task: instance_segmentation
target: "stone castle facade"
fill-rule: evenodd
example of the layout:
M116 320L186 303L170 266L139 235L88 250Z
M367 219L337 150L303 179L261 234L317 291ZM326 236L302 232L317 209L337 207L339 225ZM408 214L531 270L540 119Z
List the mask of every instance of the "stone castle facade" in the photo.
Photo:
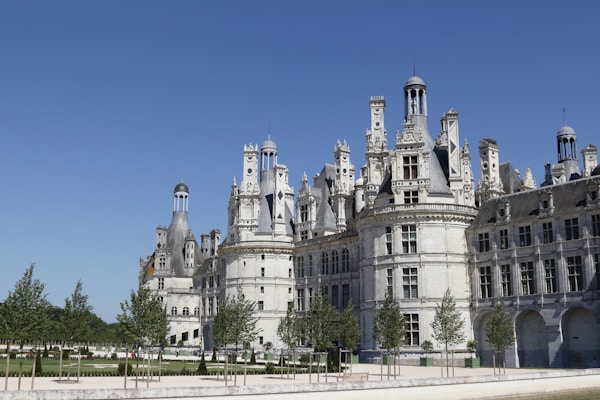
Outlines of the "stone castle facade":
M418 349L424 340L433 340L430 324L446 290L450 289L467 325L467 340L478 339L484 364L491 359L491 351L484 341L483 326L500 297L515 320L517 342L508 358L509 365L525 366L590 364L600 357L600 333L596 322L600 317L599 287L600 213L598 202L600 175L595 146L583 148L584 166L580 171L574 131L565 125L558 133L559 159L556 165L546 166L546 179L538 189L529 169L523 178L509 163L500 163L497 142L484 138L478 147L482 180L475 188L469 145L460 139L458 113L452 108L441 116L441 130L434 136L429 132L426 83L415 74L404 84L403 129L397 132L390 145L384 122L386 100L380 96L369 99L371 126L366 132L365 157L358 174L351 161L349 145L339 141L334 147L332 164L326 164L310 183L305 174L297 197L288 182L288 167L279 163L277 146L270 137L260 146L244 145L242 178L232 183L227 213L227 232L222 240L218 229L203 237L198 247L187 221L189 188L182 182L175 187L173 219L169 227L157 227L154 255L140 261L140 281L157 291L171 319L170 343L213 348L212 323L221 301L241 288L248 299L255 301L260 336L252 346L258 349L270 342L276 348L284 347L276 333L278 323L290 306L301 314L309 308L312 296L323 287L333 305L341 312L351 299L359 318L362 334L360 346L365 351L378 349L371 333L375 312L389 291L398 300L406 318L406 349ZM547 286L546 261L553 255L555 286ZM553 226L551 242L542 241L549 222ZM520 234L528 226L529 241L520 242Z

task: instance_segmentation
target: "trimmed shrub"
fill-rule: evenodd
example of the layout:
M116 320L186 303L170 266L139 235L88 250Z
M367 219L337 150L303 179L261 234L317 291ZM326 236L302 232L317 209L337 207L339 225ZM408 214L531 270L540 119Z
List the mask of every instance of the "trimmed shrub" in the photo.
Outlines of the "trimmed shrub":
M125 364L126 363L122 362L118 364L117 373L118 376L123 376L125 372ZM127 367L127 374L128 376L132 376L133 374L133 369L132 364L129 363Z
M275 364L270 362L265 365L265 374L274 374L275 372Z
M208 373L208 372L205 360L204 353L202 353L201 359L199 363L199 365L197 371L199 375L207 375Z
M37 350L37 355L35 361L35 373L38 377L39 376L42 374L42 359L40 350Z
M256 363L256 358L255 353L253 348L251 355L250 362L251 365L255 365Z

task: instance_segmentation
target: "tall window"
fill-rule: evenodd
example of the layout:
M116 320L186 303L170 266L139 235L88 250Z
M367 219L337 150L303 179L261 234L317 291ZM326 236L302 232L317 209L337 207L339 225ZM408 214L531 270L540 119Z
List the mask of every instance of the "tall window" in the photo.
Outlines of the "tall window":
M392 268L388 268L386 272L387 272L386 283L387 283L386 290L387 288L387 293L393 296L393 270Z
M402 244L404 253L416 253L417 251L416 225L402 225Z
M403 290L404 298L418 298L418 270L415 266L410 268L403 268Z
M575 256L573 257L567 257L567 272L569 287L569 291L579 291L583 290L582 262L581 256Z
M214 276L210 275L212 276L209 276L209 288L213 288L214 286Z
M554 241L553 232L552 222L546 222L542 223L542 242L545 243L550 243Z
M573 218L571 219L566 219L565 222L565 228L566 240L572 240L579 239L579 235L578 218Z
M339 306L339 286L337 285L332 285L331 288L331 304L336 308L340 307Z
M164 278L158 278L158 288L159 290L164 289Z
M392 245L393 241L392 228L390 227L386 227L385 241L386 243L386 254L390 255L393 251L393 247Z
M299 256L298 258L297 256L297 276L300 277L304 277L305 272L304 269L304 258L303 256Z
M489 233L485 232L487 233L481 233L478 235L479 251L480 252L488 252L490 249Z
M308 231L304 230L301 230L300 233L300 240L307 240L308 238Z
M177 316L177 307L173 306L172 308L171 306L171 315L173 316Z
M262 301L258 301L258 309L259 311L263 311L264 309L264 301L260 300Z
M200 309L199 307L195 307L194 310L194 316L200 316Z
M312 254L308 256L308 276L312 276L313 274L313 258Z
M342 249L341 257L342 267L342 272L349 272L350 270L350 266L349 253L348 249Z
M419 340L419 319L418 314L404 314L406 336L405 345L416 346L420 345Z
M350 297L350 285L348 284L343 284L342 287L342 308L346 308L348 305Z
M416 179L418 176L418 156L403 156L403 171L404 179Z
M490 265L485 267L480 267L480 280L481 298L487 298L492 297L492 282L491 269Z
M508 235L508 231L505 229L503 229L499 231L499 245L500 249L507 249L509 246Z
M510 266L509 264L505 264L500 266L501 277L502 287L502 295L505 296L510 296L512 295L511 276Z
M321 255L321 274L324 275L328 274L329 272L329 257L327 252L323 252Z
M592 226L592 235L595 236L600 236L600 214L596 214L591 216Z
M298 289L297 292L297 310L300 311L304 311L305 309L304 289Z
M520 265L521 273L522 295L529 295L534 293L534 277L533 262L522 262Z
M190 314L189 307L185 306L187 307L183 307L182 311L182 315L185 316L189 316Z
M214 298L212 297L209 298L208 309L208 315L211 316L213 315L214 303Z
M531 246L532 242L531 233L531 227L529 226L523 226L519 227L519 246L522 247L527 246Z
M407 204L414 204L418 203L418 191L404 191L404 203Z
M545 279L546 285L546 293L555 293L558 289L557 285L556 268L554 259L545 259L544 262Z
M338 252L337 250L333 250L332 253L332 273L335 274L339 273L339 257Z
M304 222L308 221L308 205L301 205L300 208L300 222Z

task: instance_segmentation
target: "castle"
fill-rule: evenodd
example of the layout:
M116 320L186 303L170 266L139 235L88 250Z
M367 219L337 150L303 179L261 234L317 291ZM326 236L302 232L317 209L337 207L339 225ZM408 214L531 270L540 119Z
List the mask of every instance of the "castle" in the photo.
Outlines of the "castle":
M140 280L158 293L171 320L169 343L213 348L212 322L222 300L239 289L255 303L260 335L253 347L258 349L270 342L275 348L284 347L276 333L277 325L289 307L305 312L317 290L324 289L333 306L341 312L352 298L362 331L360 347L365 351L379 348L372 336L373 317L389 291L399 302L406 321L405 349L419 349L424 340L432 340L431 322L446 290L450 289L467 327L467 340L479 340L482 364L490 364L493 351L486 342L483 328L499 298L515 321L517 341L507 353L507 366L590 366L600 359L600 261L600 171L594 145L583 148L583 170L578 163L575 131L566 125L557 132L558 164L546 166L546 178L538 189L529 168L523 178L509 163L500 163L498 142L485 138L479 145L481 180L475 188L469 145L459 137L459 114L452 108L441 116L441 130L435 137L429 132L426 83L414 74L404 85L404 124L389 146L384 120L386 102L383 96L370 97L371 126L366 132L365 160L357 177L347 143L338 141L333 150L333 164L325 164L310 184L305 174L297 197L288 183L288 167L279 163L276 143L270 137L260 146L244 145L242 179L232 183L227 213L227 230L223 241L218 230L202 236L199 247L187 222L189 188L182 182L175 187L173 217L169 227L157 227L154 255L140 261Z

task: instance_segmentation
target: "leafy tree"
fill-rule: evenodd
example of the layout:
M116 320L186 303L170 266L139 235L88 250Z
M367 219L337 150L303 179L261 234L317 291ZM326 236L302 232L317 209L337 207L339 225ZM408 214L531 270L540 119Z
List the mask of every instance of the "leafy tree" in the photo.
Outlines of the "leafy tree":
M462 342L465 340L464 327L465 322L460 313L456 308L456 304L449 288L447 289L442 300L442 303L437 305L433 322L431 324L433 331L433 337L439 342L444 344L446 352L446 363L448 369L448 347Z
M17 341L22 348L25 341L30 340L41 340L46 338L50 325L48 312L50 305L44 292L45 285L37 279L33 279L34 264L31 264L26 270L23 276L16 282L14 291L10 292L4 301L0 306L0 331L3 337L12 339Z
M145 343L154 346L164 343L169 330L169 323L166 315L163 309L160 299L145 286L141 286L137 293L132 290L130 296L130 301L125 301L120 304L123 313L118 315L117 319L120 328L128 339L133 341L137 344Z
M301 322L294 311L292 307L289 307L287 311L286 316L282 317L278 325L277 329L277 333L281 340L287 347L288 351L297 344L300 339L301 335Z
M82 281L78 280L75 288L70 298L65 298L65 306L62 314L60 318L64 331L64 338L70 341L82 342L90 340L92 335L91 327L92 315L92 308L88 303L88 296L82 293Z
M213 336L216 343L223 346L234 345L236 350L245 342L253 342L257 337L260 330L256 327L258 319L254 316L255 302L246 299L241 287L238 287L236 296L232 296L228 295L224 303L219 307L219 311L215 317L213 327Z
M491 319L486 322L484 329L488 343L495 347L497 352L502 354L503 358L506 349L512 346L515 340L514 327L511 316L504 309L503 302L499 300L496 305L493 313Z
M395 300L389 291L386 295L383 306L376 311L373 328L373 338L379 343L380 347L388 351L392 349L396 350L401 345L405 342L406 330L404 317L401 311L399 303Z
M311 303L304 317L304 325L305 331L313 346L318 352L326 351L327 349L335 347L334 341L337 336L337 314L334 307L330 303L328 296L323 293L323 290L318 290Z
M338 340L343 343L347 349L353 350L358 346L361 334L359 322L358 318L354 312L354 306L351 298L346 308L340 316L338 327Z
M204 352L203 351L199 365L197 371L199 375L208 375L208 371L206 363L205 358Z

